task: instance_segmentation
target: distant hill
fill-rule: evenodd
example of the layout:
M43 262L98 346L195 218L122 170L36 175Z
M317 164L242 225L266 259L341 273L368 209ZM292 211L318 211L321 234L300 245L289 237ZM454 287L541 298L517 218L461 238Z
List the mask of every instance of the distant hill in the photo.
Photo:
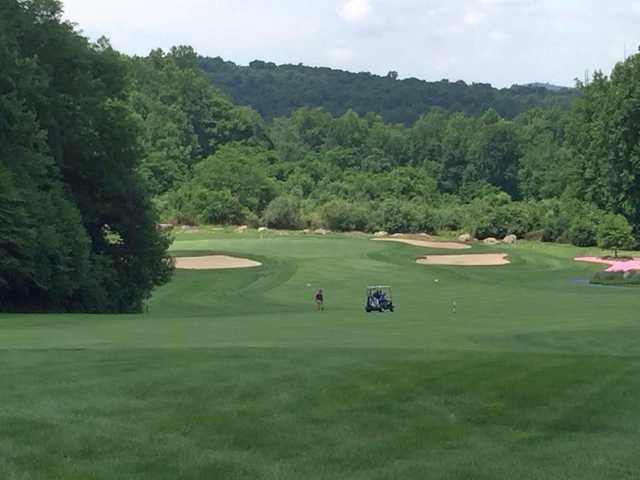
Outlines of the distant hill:
M388 76L380 76L369 73L355 73L321 67L310 67L302 65L281 65L255 60L248 66L240 66L219 57L213 58L200 57L198 62L213 83L239 104L253 106L267 119L288 115L294 110L303 106L322 107L336 116L350 109L362 114L373 112L381 114L386 121L410 124L432 107L440 107L449 111L459 111L471 115L480 115L491 107L504 117L511 118L522 112L538 106L555 106L568 109L578 93L573 89L554 90L541 85L515 86L505 89L497 89L488 84L479 83L470 85L462 81L451 82L447 80L429 82L413 78L398 80L396 72L390 72Z
M560 86L549 83L545 83L535 82L524 85L525 87L536 88L541 88L554 92L560 92L572 90L569 88L564 86Z

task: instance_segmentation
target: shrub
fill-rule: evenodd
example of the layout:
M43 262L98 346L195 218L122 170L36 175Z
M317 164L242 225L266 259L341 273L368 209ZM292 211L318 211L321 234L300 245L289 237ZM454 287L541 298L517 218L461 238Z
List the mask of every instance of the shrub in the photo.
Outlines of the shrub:
M409 233L419 231L421 224L421 216L418 208L413 204L404 201L393 199L388 199L373 210L371 220L376 229L384 230L390 233Z
M635 244L635 239L632 233L632 227L622 215L610 214L606 214L602 219L597 232L597 242L599 247L605 249L613 249L616 257L619 249L627 249L632 248Z
M263 219L264 224L269 228L282 229L297 229L301 227L302 221L299 202L296 198L288 196L281 196L271 201L264 212Z
M640 286L640 272L598 272L591 281L591 284L613 286Z
M307 228L309 228L313 230L325 227L327 227L322 217L322 213L316 210L313 210L304 214L303 219L303 225Z
M566 240L570 222L568 218L560 212L552 210L545 215L542 221L542 227L543 231L542 240L546 242L560 242Z
M496 220L496 215L487 215L482 218L477 219L471 230L472 237L482 240L491 237L501 238L506 235L505 231Z
M460 230L468 223L466 219L468 210L468 207L465 207L457 205L446 205L433 211L435 226L435 231L443 230L452 231L456 231Z
M513 234L522 239L529 232L539 227L541 215L537 203L533 202L513 202L507 193L497 192L475 199L468 207L467 221L465 225L476 238L483 239L490 237L503 238L508 235Z
M417 225L418 229L422 232L433 234L437 233L439 229L439 219L435 211L429 207L426 206L418 209L418 221Z
M543 241L543 237L544 233L543 230L534 230L532 231L527 233L524 237L526 240L531 241L536 241L538 242Z
M244 222L245 213L247 210L228 189L216 190L208 190L198 186L191 182L185 182L178 191L167 194L161 201L160 206L164 212L162 216L165 221L175 221L180 224L194 225L199 223L214 224L236 224Z
M508 204L491 209L485 209L478 213L473 225L472 232L475 237L479 239L484 239L489 237L502 238L508 235L513 234L521 238L525 236L532 228L532 223L525 204Z
M597 227L595 222L589 219L576 219L572 224L569 231L569 239L572 244L579 247L591 247L597 245L597 237L596 239Z
M256 229L261 226L260 225L260 218L254 213L250 211L246 210L244 216L244 223L251 228Z
M205 194L202 199L203 203L201 213L198 215L202 223L211 224L223 224L227 223L234 224L244 223L245 211L238 199L227 189L219 191L210 191Z
M342 231L365 230L368 224L368 214L367 209L344 200L335 200L324 205L321 212L321 215L324 225L331 230Z

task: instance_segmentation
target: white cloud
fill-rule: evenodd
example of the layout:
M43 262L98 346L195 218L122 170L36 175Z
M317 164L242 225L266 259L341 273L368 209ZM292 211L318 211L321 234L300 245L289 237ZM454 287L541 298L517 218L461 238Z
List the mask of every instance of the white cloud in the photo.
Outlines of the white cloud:
M369 0L347 0L344 4L341 10L341 17L346 21L350 23L358 23L368 19L371 16L373 9Z
M337 48L330 49L327 53L328 60L333 64L343 66L352 61L355 55L351 49L339 47Z
M483 22L486 18L486 14L482 12L476 11L468 11L464 16L463 20L466 25L472 26L477 25Z
M536 0L479 0L479 3L484 6L525 6L534 4Z
M631 8L635 13L640 14L640 1L636 1L631 4Z
M497 42L502 42L507 40L510 38L509 35L503 32L499 31L493 31L489 33L489 38Z

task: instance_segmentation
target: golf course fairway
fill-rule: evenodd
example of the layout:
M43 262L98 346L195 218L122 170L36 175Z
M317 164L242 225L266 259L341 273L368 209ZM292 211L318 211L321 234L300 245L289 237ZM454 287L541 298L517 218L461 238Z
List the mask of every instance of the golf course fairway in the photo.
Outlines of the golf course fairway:
M0 315L0 478L4 480L59 479L529 479L640 479L639 435L640 431L640 299L636 288L591 287L587 280L603 266L575 262L573 258L599 251L527 242L512 246L474 246L468 254L506 253L511 264L486 267L417 265L416 257L452 252L389 242L375 242L366 236L238 233L205 229L195 233L179 233L172 251L183 257L226 255L261 263L255 268L220 270L177 270L172 282L154 293L146 313L138 315ZM366 285L391 285L396 313L366 313L364 308ZM312 298L319 287L324 290L326 311L317 312Z

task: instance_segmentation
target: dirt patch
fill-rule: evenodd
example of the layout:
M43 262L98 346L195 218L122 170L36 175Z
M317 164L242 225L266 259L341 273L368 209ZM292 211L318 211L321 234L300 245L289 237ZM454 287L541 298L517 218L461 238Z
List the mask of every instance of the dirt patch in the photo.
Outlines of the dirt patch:
M423 265L459 266L498 266L507 265L511 263L507 258L507 254L470 254L468 255L433 255L417 258L416 263Z
M222 255L211 255L213 256L190 257L176 257L176 268L179 269L203 270L226 269L249 268L261 266L261 263L247 259Z
M429 237L414 237L410 238L404 237L398 237L396 238L376 238L375 241L381 241L402 243L414 246L437 249L462 250L472 248L468 245L454 242L442 242L429 239Z

